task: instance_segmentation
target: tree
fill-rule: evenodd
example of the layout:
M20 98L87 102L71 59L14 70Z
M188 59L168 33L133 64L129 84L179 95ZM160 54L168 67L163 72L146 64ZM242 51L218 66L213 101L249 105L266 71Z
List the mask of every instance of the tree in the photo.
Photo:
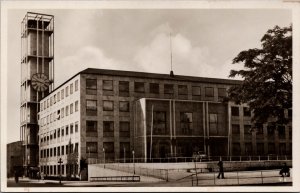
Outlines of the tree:
M292 109L292 25L282 28L276 26L272 29L268 30L261 40L262 44L262 48L258 49L258 48L251 49L240 52L233 60L233 64L238 63L244 63L244 70L231 70L229 77L241 76L244 79L241 84L234 86L229 89L229 98L238 104L243 103L247 103L253 112L253 118L254 123L265 123L272 118L277 125L287 124L288 120L284 115L284 109Z

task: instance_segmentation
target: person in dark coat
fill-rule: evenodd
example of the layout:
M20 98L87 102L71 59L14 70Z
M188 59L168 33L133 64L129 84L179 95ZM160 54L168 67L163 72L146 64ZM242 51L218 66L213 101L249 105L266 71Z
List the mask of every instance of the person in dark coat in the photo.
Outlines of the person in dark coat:
M19 182L19 178L18 173L16 170L14 173L15 178L15 182L18 183Z
M284 163L283 167L280 171L280 175L283 177L285 175L289 177L290 175L290 170L286 163Z
M219 163L218 161L219 173L217 177L219 179L221 175L222 179L224 179L224 171L222 158L221 157Z

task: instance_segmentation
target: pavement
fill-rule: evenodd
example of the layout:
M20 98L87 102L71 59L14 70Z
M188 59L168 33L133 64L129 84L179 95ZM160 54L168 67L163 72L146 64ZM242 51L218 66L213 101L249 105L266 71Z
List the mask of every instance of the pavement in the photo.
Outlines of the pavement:
M19 184L15 183L14 178L9 178L7 181L7 187L187 187L196 186L197 183L195 175L191 174L182 179L177 180L165 181L160 180L154 181L148 179L147 177L141 176L141 182L100 182L78 181L62 181L61 185L59 181L51 180L36 180L25 178L19 178ZM211 186L249 186L256 185L275 186L279 185L286 186L286 185L291 186L292 184L292 168L290 177L280 177L278 170L249 171L229 172L225 172L225 179L216 179L217 173L198 173L198 186L204 186L202 187Z

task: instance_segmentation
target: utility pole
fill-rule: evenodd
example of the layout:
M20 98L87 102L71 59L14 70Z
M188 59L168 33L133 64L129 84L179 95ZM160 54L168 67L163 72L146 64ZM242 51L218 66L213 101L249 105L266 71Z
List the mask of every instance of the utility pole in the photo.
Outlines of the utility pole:
M132 152L133 158L133 162L134 174L135 176L135 159L134 161L135 157L134 155L135 153L133 149Z

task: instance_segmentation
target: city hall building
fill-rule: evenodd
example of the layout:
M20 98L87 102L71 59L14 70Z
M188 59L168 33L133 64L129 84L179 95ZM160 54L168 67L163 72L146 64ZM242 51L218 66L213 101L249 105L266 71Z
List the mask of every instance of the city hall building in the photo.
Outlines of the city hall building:
M140 162L152 162L175 157L191 157L196 153L202 153L211 156L243 156L275 154L280 155L291 155L292 149L292 129L291 124L275 128L273 124L256 125L254 128L251 122L251 113L246 105L238 105L226 100L227 92L230 87L242 83L235 80L195 77L170 74L163 74L97 69L87 69L79 72L59 86L54 87L54 16L45 14L28 12L21 23L21 61L20 134L23 156L22 160L25 176L36 176L38 170L49 176L73 174L73 177L78 177L80 161L85 160L90 163L125 162L134 157ZM286 111L286 116L291 118L291 111Z
M282 127L277 130L272 126L262 125L254 131L251 124L251 114L248 107L244 105L236 105L231 102L224 102L224 98L229 87L240 83L239 81L220 79L193 77L175 75L122 71L95 69L87 69L80 72L55 89L47 96L40 101L39 126L40 168L50 175L58 175L58 159L63 158L62 173L67 173L68 154L75 153L78 164L82 157L90 163L124 162L131 157L134 151L135 158L147 162L160 158L181 157L192 157L195 152L203 152L210 156L244 155L291 154L291 127ZM78 166L76 164L69 169L78 174Z

